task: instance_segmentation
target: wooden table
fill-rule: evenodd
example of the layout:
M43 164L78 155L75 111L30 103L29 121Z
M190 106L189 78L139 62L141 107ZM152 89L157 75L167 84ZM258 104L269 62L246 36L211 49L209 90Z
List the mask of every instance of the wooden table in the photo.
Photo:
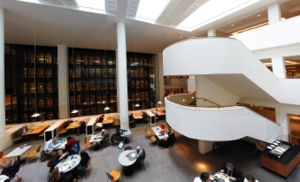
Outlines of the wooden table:
M136 119L143 119L143 113L141 112L135 112L137 113L133 113L133 118Z
M80 121L78 121L70 123L66 129L67 130L74 129L80 126Z
M103 126L105 124L112 124L114 122L114 118L112 117L106 117L108 118L104 118L104 120L102 122Z
M158 116L165 116L166 115L165 111L157 111Z
M31 131L26 132L22 134L22 136L35 135L39 134L49 127L49 125L47 124L43 124L45 125L41 125L36 127L32 129L31 130Z
M167 139L169 137L167 133L165 131L164 135L161 135L160 133L162 130L163 129L159 126L155 126L150 128L152 129L152 130L155 134L159 140Z

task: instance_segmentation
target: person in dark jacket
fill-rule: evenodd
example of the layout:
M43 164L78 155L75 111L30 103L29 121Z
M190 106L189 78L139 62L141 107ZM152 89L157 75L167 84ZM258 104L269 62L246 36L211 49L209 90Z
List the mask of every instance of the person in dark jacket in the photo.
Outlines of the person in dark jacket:
M243 182L244 178L243 174L238 168L234 167L232 163L228 162L225 162L223 169L220 171L228 175L231 181L236 182Z
M11 162L13 161L7 161L3 166L3 171L2 169L1 175L5 175L7 176L11 179L16 175L20 168L20 163L17 161Z
M136 163L138 164L142 164L145 158L146 154L145 155L145 150L141 148L139 147L141 146L137 146L135 150L136 154L136 159L137 159Z
M49 165L50 169L50 172L54 169L57 164L66 157L67 157L68 153L63 153L63 152L62 150L58 150L57 154L51 159L50 166Z

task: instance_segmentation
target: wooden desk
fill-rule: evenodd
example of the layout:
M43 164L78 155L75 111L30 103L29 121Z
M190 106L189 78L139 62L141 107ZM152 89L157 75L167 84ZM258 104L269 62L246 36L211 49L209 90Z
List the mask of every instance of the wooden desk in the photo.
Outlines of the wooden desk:
M133 118L136 119L143 119L143 113L141 112L135 112L137 113L133 113Z
M34 135L39 134L49 127L49 125L47 124L43 124L45 125L41 125L36 127L32 129L31 130L31 131L23 133L22 136Z
M295 146L290 149L279 159L274 158L268 155L268 151L265 150L261 155L261 165L266 168L286 178L287 178L292 171L298 164L300 161L300 147Z
M112 117L107 117L109 118L104 118L104 120L102 122L103 125L108 124L112 124L114 122L114 118Z
M70 123L66 129L66 130L75 129L76 128L80 125L80 121L78 121Z
M160 116L165 116L166 115L165 111L157 111L159 117Z

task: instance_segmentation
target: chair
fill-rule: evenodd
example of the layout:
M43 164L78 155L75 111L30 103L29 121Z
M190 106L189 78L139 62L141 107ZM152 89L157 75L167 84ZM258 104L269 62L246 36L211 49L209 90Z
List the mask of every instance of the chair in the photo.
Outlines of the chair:
M86 148L88 148L92 145L88 140L86 136L84 139L84 142L86 146Z
M0 163L1 163L9 159L10 158L2 158L4 154L3 152L0 152Z
M124 149L124 151L128 150L132 150L132 147L130 146L125 146Z
M110 173L106 172L106 174L109 180L111 180L111 182L114 182L120 179L121 176L121 172L115 169L116 170L112 170Z
M34 159L39 153L42 145L40 145L36 150L31 152L26 155L26 159L29 160Z
M151 145L156 143L157 141L157 140L156 136L152 136L148 139L150 139Z
M152 136L152 131L151 130L147 130L146 126L145 129L145 134L146 138L148 138Z

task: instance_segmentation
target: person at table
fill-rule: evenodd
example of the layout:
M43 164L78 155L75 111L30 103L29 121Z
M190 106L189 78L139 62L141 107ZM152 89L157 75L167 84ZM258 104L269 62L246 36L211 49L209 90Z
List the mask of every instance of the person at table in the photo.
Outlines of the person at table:
M8 160L2 167L3 167L3 169L1 173L1 175L5 175L9 177L9 179L10 179L14 178L18 171L19 171L20 167L20 163L17 161L11 162L13 161Z
M77 169L79 171L77 172L81 172L85 170L90 164L91 157L89 155L86 151L81 151L80 153L81 159L80 163Z
M119 128L121 127L117 127L116 129L116 133L112 134L111 137L111 142L114 143L116 142L114 141L123 141L124 138L121 136L122 132L123 131Z
M47 156L48 155L55 154L54 149L54 147L57 143L57 138L56 136L52 139L51 139L48 141L46 143L43 150Z
M227 174L229 177L231 181L238 182L243 182L244 178L243 174L242 173L238 168L234 167L232 163L228 162L225 162L223 169L221 169L221 172Z
M210 182L210 178L209 173L205 172L202 172L200 175L200 176L194 178L194 182Z
M58 150L57 154L53 157L51 161L49 161L50 165L49 168L50 166L50 172L52 172L52 171L59 162L68 156L68 155L67 151L66 153L63 153L63 150Z
M135 150L136 156L136 158L137 160L135 164L139 164L138 165L143 163L143 162L145 158L145 150L143 149L139 146L137 146Z
M73 147L74 147L75 143L76 143L76 139L73 137L68 137L67 140L67 144L66 142L65 147L66 151L71 152Z
M244 178L244 182L258 182L258 180L254 179L256 178L251 175L246 175L245 180Z
M155 109L153 112L154 115L157 116L158 116L158 109Z
M52 182L77 182L77 177L73 174L75 173L71 172L66 174L60 174L58 168L56 168L50 173L49 178L49 180L47 181Z

